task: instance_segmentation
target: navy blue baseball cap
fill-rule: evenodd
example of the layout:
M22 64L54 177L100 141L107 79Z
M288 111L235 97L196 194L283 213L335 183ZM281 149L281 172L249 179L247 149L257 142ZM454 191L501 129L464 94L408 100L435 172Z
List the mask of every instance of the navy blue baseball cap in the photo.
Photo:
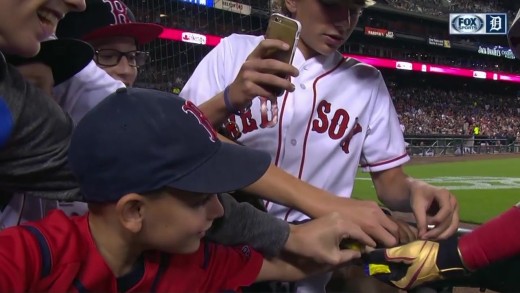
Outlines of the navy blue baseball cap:
M121 88L104 100L88 113L78 124L72 136L69 152L69 165L79 181L80 188L86 202L116 202L125 194L150 192L166 187L197 193L217 193L233 191L254 183L265 173L270 164L270 155L264 152L253 150L243 146L221 142L209 122L195 105L173 94L154 90L134 88Z

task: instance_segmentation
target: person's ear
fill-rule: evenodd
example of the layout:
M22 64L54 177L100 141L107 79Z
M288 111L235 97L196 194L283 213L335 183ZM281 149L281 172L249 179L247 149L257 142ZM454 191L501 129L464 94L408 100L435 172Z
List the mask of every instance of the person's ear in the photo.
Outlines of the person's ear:
M120 221L121 225L131 232L136 233L140 232L143 226L144 218L144 209L145 199L141 195L134 193L130 193L120 198L116 205L116 212Z

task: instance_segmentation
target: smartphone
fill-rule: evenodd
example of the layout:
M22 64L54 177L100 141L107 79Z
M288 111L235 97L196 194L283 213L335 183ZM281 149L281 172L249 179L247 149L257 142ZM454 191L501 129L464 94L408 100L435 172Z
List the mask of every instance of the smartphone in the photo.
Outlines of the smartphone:
M292 64L294 56L298 43L301 30L301 25L299 21L277 13L271 15L265 35L265 39L275 39L280 40L286 43L291 47L287 51L277 50L273 50L272 52L268 52L266 57L269 58L275 59L288 64ZM278 96L282 95L284 91L283 89L273 89L273 92ZM282 78L288 78L286 75Z

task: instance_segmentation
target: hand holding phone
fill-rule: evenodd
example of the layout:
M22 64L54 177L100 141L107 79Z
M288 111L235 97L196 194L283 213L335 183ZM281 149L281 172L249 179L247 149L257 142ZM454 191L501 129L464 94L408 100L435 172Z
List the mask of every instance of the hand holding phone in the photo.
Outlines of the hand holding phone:
M231 104L238 109L242 109L251 104L252 100L258 97L263 97L271 101L271 107L276 106L277 97L281 95L285 91L295 91L294 85L290 82L290 77L298 76L298 70L291 64L297 47L301 26L298 21L289 18L279 14L273 14L270 19L268 28L265 37L250 54L242 66L234 81L230 84L228 93L230 98Z
M299 37L301 30L301 24L296 20L280 14L275 13L270 16L268 27L265 36L266 39L273 39L282 41L290 46L288 50L279 50L273 49L267 52L266 58L274 59L288 64L292 64L295 52L299 41ZM284 90L283 88L272 88L273 92L277 97L283 94ZM278 75L283 78L290 78L287 75L283 76Z

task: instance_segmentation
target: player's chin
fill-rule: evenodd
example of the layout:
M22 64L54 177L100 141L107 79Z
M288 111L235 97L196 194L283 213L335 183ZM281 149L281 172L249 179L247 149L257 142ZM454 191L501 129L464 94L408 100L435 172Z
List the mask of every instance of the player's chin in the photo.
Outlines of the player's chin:
M200 238L196 237L192 237L192 238L185 242L184 242L182 246L177 247L175 253L180 254L190 254L196 252L200 248L201 240Z
M33 57L33 56L37 55L40 50L40 42L36 38L32 38L28 37L24 38L20 37L21 38L16 38L8 44L5 44L4 48L4 52L16 55L27 58Z

